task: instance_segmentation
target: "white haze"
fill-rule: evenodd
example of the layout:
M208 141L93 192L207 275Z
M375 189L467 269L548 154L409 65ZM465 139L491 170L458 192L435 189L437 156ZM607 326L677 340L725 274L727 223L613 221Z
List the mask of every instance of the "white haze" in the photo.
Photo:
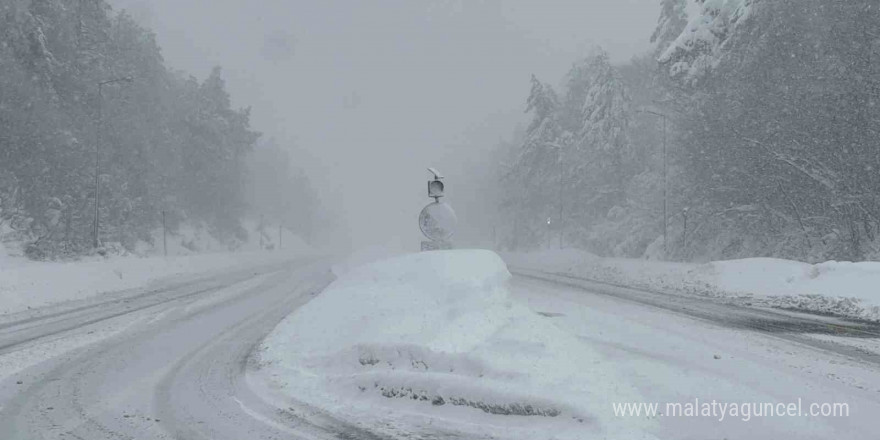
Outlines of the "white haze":
M450 199L464 226L456 240L465 244L489 239L492 209L474 194L479 191L476 163L522 120L531 73L550 83L561 77L575 59L600 44L620 62L646 50L660 8L656 0L408 1L168 0L115 0L114 4L154 30L168 64L204 78L214 65L221 65L234 101L238 106L251 106L253 127L295 149L295 157L311 179L326 210L336 218L334 246L345 248L389 243L415 249L420 238L415 217L428 200L425 195L426 166L436 166L447 175Z

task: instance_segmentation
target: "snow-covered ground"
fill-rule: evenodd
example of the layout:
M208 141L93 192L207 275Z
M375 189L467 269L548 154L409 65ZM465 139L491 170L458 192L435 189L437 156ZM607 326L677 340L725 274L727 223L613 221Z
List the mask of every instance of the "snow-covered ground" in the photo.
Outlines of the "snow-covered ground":
M144 287L153 282L174 276L214 272L232 268L239 269L248 265L258 265L282 261L298 254L291 252L265 252L222 253L171 257L119 257L102 260L67 262L22 262L12 267L0 268L0 315L46 306L62 302L88 298L104 293Z
M530 279L518 279L511 286L512 297L545 316L563 331L576 336L579 344L590 346L602 354L602 362L593 368L612 369L642 396L640 402L660 403L660 412L645 426L649 433L663 439L689 440L726 439L774 440L779 439L868 439L877 437L876 415L880 408L880 383L876 363L870 362L880 351L875 339L815 335L810 337L858 346L863 358L836 354L787 339L787 335L748 331L688 317L607 295L593 294L583 290ZM666 403L711 405L714 400L718 405L714 414L704 415L703 410L691 416L673 417L667 412ZM823 417L807 414L811 404L846 404L849 411L845 416ZM795 415L770 413L765 409L755 410L751 404L792 405L799 404L803 411ZM729 410L721 420L721 404L746 408L752 413L732 416ZM606 414L607 423L626 424L638 421L638 416L610 416ZM541 438L553 438L551 433L545 433ZM626 403L625 397L610 396Z
M586 278L653 290L665 290L734 298L744 304L798 309L870 320L880 320L880 262L829 262L813 264L770 258L754 258L697 264L693 263L675 263L628 259L601 258L583 251L571 250L555 250L531 253L504 253L504 260L514 268L522 268Z
M222 241L216 238L205 225L181 224L174 233L168 233L163 246L163 234L161 229L153 230L151 243L139 242L135 254L142 256L153 256L164 255L166 245L168 255L189 255L235 251L240 252L281 249L300 250L307 249L311 247L295 233L285 228L279 231L277 223L266 222L262 223L250 219L242 221L242 226L247 233L247 240Z
M200 235L196 229L187 228L180 235L170 236L168 241L169 257L157 256L161 249L145 252L146 257L129 254L124 256L114 255L105 258L96 256L77 261L61 262L35 262L20 256L11 255L0 245L0 315L46 306L62 302L88 298L104 293L144 287L158 280L183 275L208 273L233 268L239 269L248 265L268 264L315 252L298 237L287 231L281 250L259 250L259 236L255 235L237 252L198 253L194 250L220 250L209 237ZM198 243L198 249L181 246L181 242ZM264 237L264 243L275 243L268 237ZM157 243L161 243L161 234Z
M252 388L282 409L302 402L372 430L412 438L437 438L438 432L465 438L568 439L605 438L645 439L660 438L863 438L873 431L873 414L879 409L876 365L761 332L749 331L566 286L524 278L512 279L502 258L490 251L460 250L401 255L359 266L350 265L323 293L282 321L260 346L258 368L248 373ZM627 403L688 404L696 401L740 405L846 403L850 412L846 417L804 417L728 416L664 417L664 413L652 417L615 415L614 405ZM631 264L594 258L593 263L621 281L664 282L670 289L687 274L698 274L725 286L751 287L737 279L729 265ZM545 254L546 269L574 271L557 265ZM858 342L860 348L875 353L879 346ZM709 278L708 266L729 277ZM741 271L751 265L731 263Z
M640 419L626 424L604 424L611 397L636 402L640 395L612 369L602 366L603 355L510 297L506 284L510 275L502 259L488 250L430 252L400 256L351 269L319 296L284 320L263 343L259 378L287 394L350 419L372 419L371 425L404 427L444 420L456 429L476 435L504 434L508 438L535 438L551 431L559 438L581 439L585 433L612 438L642 438Z

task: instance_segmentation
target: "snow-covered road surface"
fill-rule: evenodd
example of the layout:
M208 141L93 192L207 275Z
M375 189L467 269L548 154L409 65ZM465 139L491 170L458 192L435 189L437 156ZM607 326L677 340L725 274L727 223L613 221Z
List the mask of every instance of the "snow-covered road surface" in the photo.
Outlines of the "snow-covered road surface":
M329 262L303 259L234 270L218 275L173 280L146 290L132 290L2 317L0 324L0 439L217 439L430 439L523 438L510 434L534 425L535 438L554 439L553 421L529 417L487 414L477 409L440 407L379 397L372 411L353 412L307 405L261 379L267 365L252 363L263 339L283 318L315 297L332 279ZM574 365L593 375L613 374L630 393L599 393L595 422L579 438L599 438L616 427L639 426L646 438L677 439L876 438L875 414L880 413L880 332L874 324L782 311L744 307L706 298L662 295L516 269L509 286L513 301L566 336L571 352L588 351L597 353L589 365ZM695 401L727 403L766 402L847 403L849 417L753 417L747 421L732 416L718 422L717 417L615 416L612 403L686 403Z
M302 260L286 264L277 264L174 284L152 291L127 294L58 309L8 317L0 326L0 436L3 440L70 439L187 439L332 438L372 438L369 434L311 408L289 406L282 411L265 402L246 385L244 374L251 351L279 320L319 292L332 278L327 264Z
M680 439L875 438L875 416L880 410L880 328L874 323L767 308L749 307L720 298L639 290L537 272L524 277L522 269L512 268L517 277L509 278L508 268L490 252L461 250L400 256L366 265L341 276L323 295L285 319L264 343L261 375L278 390L380 433L386 425L398 432L417 432L431 421L462 438L531 439ZM615 405L660 405L659 412L653 416L615 413ZM828 418L811 412L814 406L845 405L845 413ZM701 406L695 415L684 409L678 418L665 405L694 405L713 404L708 415ZM767 405L785 409L777 414L766 414ZM790 415L792 403L805 412Z
M860 439L876 438L876 414L880 414L880 330L873 324L791 312L741 307L703 298L673 297L550 275L513 270L516 275L510 286L513 296L561 328L576 335L585 344L599 349L607 357L606 366L631 379L646 403L660 402L662 414L665 403L711 402L728 403L762 402L785 403L802 401L805 408L809 403L848 403L849 417L753 417L748 421L729 416L721 423L714 417L679 417L657 416L649 432L660 438L689 439L777 439L781 438L818 439L837 438ZM605 423L629 423L631 417L614 417L611 396Z
M763 332L804 345L809 345L818 349L856 358L862 361L880 366L880 352L855 349L852 344L846 344L819 337L819 335L880 341L880 323L811 313L803 311L760 307L743 306L740 301L684 294L660 293L561 274L557 274L518 268L511 271L521 277L550 282L555 284L638 303L665 310L676 314L714 323L728 327Z

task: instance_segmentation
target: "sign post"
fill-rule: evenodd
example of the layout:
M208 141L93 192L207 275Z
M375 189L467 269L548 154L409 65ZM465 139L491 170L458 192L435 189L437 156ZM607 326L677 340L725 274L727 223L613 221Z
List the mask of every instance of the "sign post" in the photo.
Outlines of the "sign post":
M445 186L442 181L443 177L435 168L427 168L433 175L435 179L428 181L428 197L434 198L434 202L429 204L423 208L419 216L419 226L424 236L429 239L421 241L421 251L453 249L450 240L458 220L454 211L448 204L439 201L444 195Z

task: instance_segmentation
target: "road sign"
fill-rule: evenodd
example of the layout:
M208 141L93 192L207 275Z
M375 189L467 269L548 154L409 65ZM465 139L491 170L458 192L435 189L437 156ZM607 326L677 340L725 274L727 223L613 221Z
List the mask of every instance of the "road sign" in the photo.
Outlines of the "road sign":
M419 226L423 234L431 240L438 241L445 241L452 237L455 228L457 224L457 217L453 209L448 204L437 201L424 207L419 216Z

